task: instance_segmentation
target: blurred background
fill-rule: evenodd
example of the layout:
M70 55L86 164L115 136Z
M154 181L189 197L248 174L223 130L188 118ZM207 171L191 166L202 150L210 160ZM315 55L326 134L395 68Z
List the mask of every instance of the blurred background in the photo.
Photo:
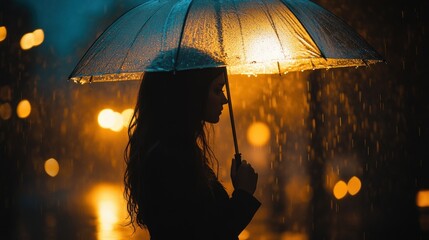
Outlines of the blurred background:
M249 76L234 76L230 77L239 145L244 158L251 162L259 173L258 189L255 195L263 204L239 239L284 240L333 239L429 239L429 98L427 92L427 67L429 13L428 2L423 0L393 2L387 1L317 0L316 2L346 21L383 56L388 62L359 68L307 71L283 75ZM146 231L127 227L122 183L124 167L123 154L127 139L127 125L130 110L134 107L139 81L79 85L66 80L74 67L95 39L118 17L131 8L143 2L135 0L77 0L61 1L1 0L0 7L0 110L1 216L0 239L48 239L149 239ZM220 123L210 128L214 151L220 163L219 177L231 194L232 189L228 176L230 160L234 152L228 113L224 111Z

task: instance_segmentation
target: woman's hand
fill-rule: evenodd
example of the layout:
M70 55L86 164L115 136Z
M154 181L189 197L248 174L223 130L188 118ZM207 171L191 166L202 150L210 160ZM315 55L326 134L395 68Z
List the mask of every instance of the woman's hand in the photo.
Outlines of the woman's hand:
M250 164L245 160L244 161L243 159L237 170L237 163L235 158L232 159L231 172L231 178L234 189L240 189L245 191L253 195L256 189L258 177L258 175Z

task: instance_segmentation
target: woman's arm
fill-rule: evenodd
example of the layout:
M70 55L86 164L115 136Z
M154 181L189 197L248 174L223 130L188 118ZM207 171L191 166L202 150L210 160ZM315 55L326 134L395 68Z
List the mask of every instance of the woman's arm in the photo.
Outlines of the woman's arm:
M258 175L250 164L245 160L243 160L237 169L236 159L233 159L231 166L231 179L235 190L234 191L230 200L230 210L231 214L230 218L229 223L232 229L237 235L243 231L250 222L261 204L253 195L256 189L258 177Z
M163 146L159 146L152 151L148 157L148 164L144 171L146 176L144 180L147 187L143 194L146 194L145 209L149 230L152 238L161 240L168 239L179 239L184 238L193 240L199 239L197 235L199 231L195 223L199 221L196 218L196 202L194 184L194 174L181 160L181 155L177 149L167 149Z

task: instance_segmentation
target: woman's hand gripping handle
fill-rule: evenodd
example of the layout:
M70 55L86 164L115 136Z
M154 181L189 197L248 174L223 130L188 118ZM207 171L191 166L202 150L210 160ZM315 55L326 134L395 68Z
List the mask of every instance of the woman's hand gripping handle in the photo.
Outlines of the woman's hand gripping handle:
M242 157L240 156L236 156L232 160L230 176L231 176L232 183L234 187L234 189L239 189L247 192L253 195L256 189L258 179L258 175L255 171L253 167L245 160L237 159Z

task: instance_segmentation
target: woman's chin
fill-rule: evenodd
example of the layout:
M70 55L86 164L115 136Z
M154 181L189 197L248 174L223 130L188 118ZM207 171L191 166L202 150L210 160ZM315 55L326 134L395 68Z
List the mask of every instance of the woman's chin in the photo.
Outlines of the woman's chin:
M214 118L207 119L204 121L212 124L215 124L219 122L219 117Z

